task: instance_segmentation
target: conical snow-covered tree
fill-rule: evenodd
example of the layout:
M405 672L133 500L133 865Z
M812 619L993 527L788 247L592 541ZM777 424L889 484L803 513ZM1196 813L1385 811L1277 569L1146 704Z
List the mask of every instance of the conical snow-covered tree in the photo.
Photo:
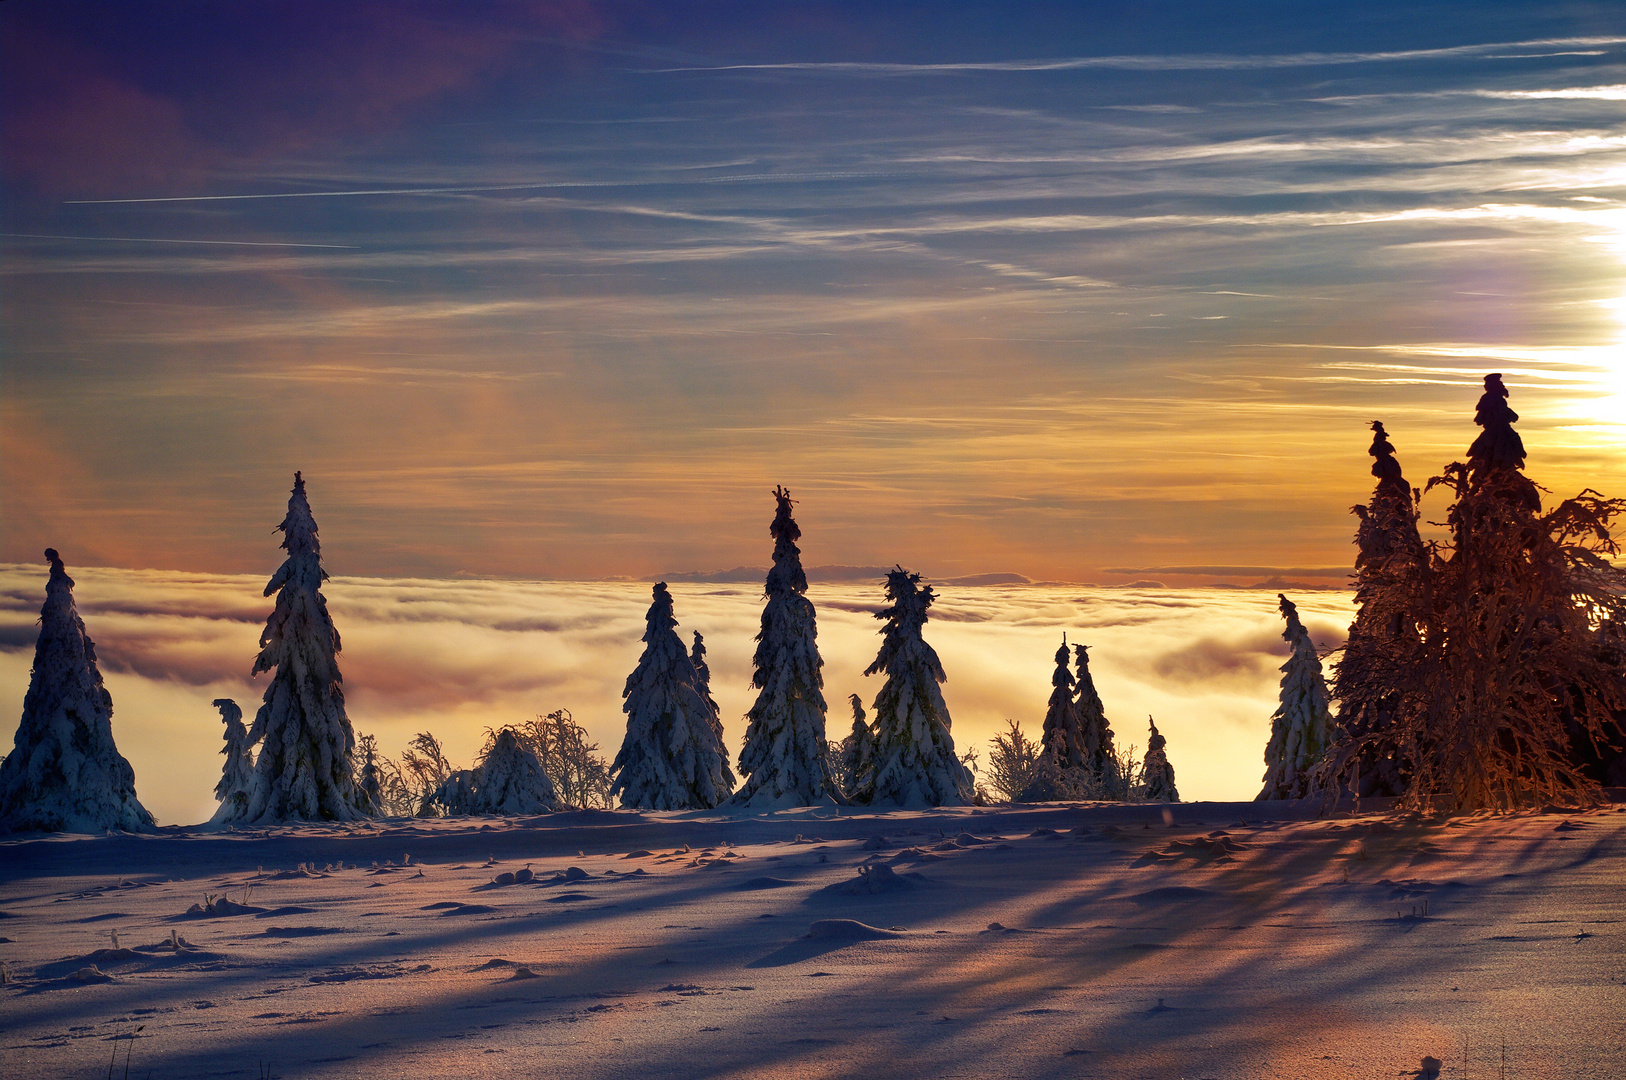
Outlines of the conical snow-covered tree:
M764 808L807 805L840 800L841 792L826 755L826 705L823 695L822 659L817 648L815 608L806 596L807 582L796 543L802 534L793 517L789 490L775 487L776 513L769 530L775 541L773 561L765 582L765 602L754 660L753 685L760 693L747 714L748 725L739 761L743 784L733 800L736 805Z
M211 703L219 710L224 729L224 745L221 751L225 758L221 778L214 791L220 805L210 821L216 825L241 820L246 812L249 792L253 782L253 758L247 730L242 720L242 710L232 698L220 698Z
M1083 741L1085 768L1092 781L1093 798L1121 799L1126 798L1129 778L1121 775L1112 729L1089 668L1088 651L1090 647L1083 644L1074 644L1076 671L1076 704Z
M921 636L934 596L931 586L919 587L920 575L898 568L888 573L887 594L893 605L875 615L885 621L882 647L865 674L885 673L886 681L874 700L876 748L873 774L860 790L858 802L914 807L969 804L974 796L974 778L955 753L950 717L939 686L947 679L937 654Z
M537 757L512 728L505 727L498 731L473 777L473 794L467 805L467 813L513 816L547 813L559 809L559 803L554 786Z
M730 795L734 782L715 706L698 688L699 677L676 632L672 598L664 581L653 586L653 601L646 615L645 648L636 667L625 682L623 709L628 719L626 736L612 767L614 778L610 791L624 807L660 810L704 809L714 807Z
M1411 769L1393 727L1396 703L1395 674L1415 664L1421 645L1418 622L1427 608L1432 583L1429 553L1418 532L1418 497L1407 481L1382 423L1374 420L1370 455L1375 459L1370 472L1378 480L1368 506L1351 508L1359 520L1356 536L1356 612L1345 647L1335 665L1332 692L1340 704L1332 761L1333 771L1359 797L1403 795Z
M873 773L876 745L875 735L867 720L859 695L855 693L848 696L854 714L851 731L841 743L839 759L843 775L841 779L844 792L850 796L861 789Z
M695 671L697 691L707 704L719 745L726 745L723 735L719 708L710 691L710 670L705 658L707 651L701 631L693 631L690 659Z
M1317 791L1313 772L1326 756L1332 736L1332 725L1321 661L1293 603L1279 593L1279 607L1286 624L1283 634L1292 651L1281 669L1280 705L1272 718L1272 732L1265 752L1266 770L1263 789L1255 801L1302 798Z
M284 521L279 525L287 558L265 588L264 595L276 594L275 606L264 629L252 674L274 671L248 738L260 747L244 820L255 824L297 820L359 820L369 816L353 778L354 733L346 714L341 676L335 659L342 646L320 588L328 577L321 564L319 540L301 474L297 472Z
M379 764L376 738L370 734L360 736L358 740L358 752L360 759L360 767L357 774L356 786L362 807L372 816L384 814L383 780Z
M1053 688L1043 725L1041 743L1043 753L1062 769L1082 769L1088 766L1088 752L1078 703L1075 699L1075 679L1069 668L1069 652L1065 635L1055 655L1055 666L1052 677Z
M1153 719L1149 716L1150 731L1147 749L1141 765L1141 799L1150 802L1179 802L1180 798L1176 787L1174 769L1168 759L1166 751L1166 739L1158 730Z
M56 831L100 833L105 830L137 831L154 826L154 819L137 799L132 768L116 748L111 727L112 702L97 668L95 648L78 613L72 592L74 584L55 548L44 551L50 568L31 676L13 749L0 764L0 831Z

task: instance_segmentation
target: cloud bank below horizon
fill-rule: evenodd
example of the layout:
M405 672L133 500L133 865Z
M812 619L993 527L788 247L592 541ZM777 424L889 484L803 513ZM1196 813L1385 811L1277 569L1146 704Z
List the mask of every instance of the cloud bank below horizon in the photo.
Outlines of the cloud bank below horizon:
M1092 646L1092 670L1120 743L1145 746L1145 715L1157 717L1186 799L1244 799L1256 794L1284 646L1274 594L1225 590L1135 590L998 585L944 589L926 632L950 674L945 689L958 747L976 746L986 763L987 740L1011 716L1037 736L1048 696L1053 653L1062 633ZM555 708L568 707L612 758L624 732L619 693L638 656L650 588L642 583L334 578L324 590L345 646L340 656L351 722L395 755L416 730L433 730L458 762L467 764L487 726L519 722ZM232 696L252 716L265 683L247 677L269 605L259 577L69 567L115 708L114 729L121 750L136 768L139 795L163 823L193 823L209 817L219 768L220 726L211 699ZM749 664L760 615L760 586L673 584L681 634L704 633L728 743L736 754L751 696ZM831 738L851 727L846 695L857 691L868 707L880 683L861 674L878 648L879 588L815 584ZM0 698L20 707L27 682L44 576L35 566L0 565ZM1339 644L1351 611L1347 594L1321 591L1296 598L1318 644Z

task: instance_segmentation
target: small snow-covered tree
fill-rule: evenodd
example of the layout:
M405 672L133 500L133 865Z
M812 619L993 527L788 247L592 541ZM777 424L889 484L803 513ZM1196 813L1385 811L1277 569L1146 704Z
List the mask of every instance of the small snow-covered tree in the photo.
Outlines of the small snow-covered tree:
M1076 706L1083 743L1084 766L1089 778L1085 786L1089 793L1083 797L1112 800L1127 798L1129 777L1122 772L1111 726L1090 672L1087 645L1074 644L1076 671Z
M44 551L50 568L29 684L13 749L0 764L0 831L58 831L99 833L105 830L137 831L153 827L154 819L136 797L133 769L116 748L111 727L112 703L98 670L95 648L78 613L73 595L74 584L55 548Z
M252 674L274 671L248 737L260 747L244 820L255 824L296 820L359 820L368 816L353 779L354 732L345 711L342 679L335 657L342 647L320 587L329 577L321 565L320 544L301 474L297 471L286 515L279 527L288 557L266 586L264 596L276 595L275 606L264 629Z
M1382 422L1372 421L1372 474L1378 480L1368 505L1351 508L1359 520L1355 541L1358 546L1355 586L1357 609L1346 644L1333 667L1332 695L1339 703L1334 747L1329 756L1328 784L1344 784L1358 796L1399 796L1406 790L1410 769L1394 727L1397 699L1396 676L1416 662L1421 650L1420 621L1428 609L1433 586L1429 552L1418 532L1418 493L1408 484Z
M808 586L796 542L802 534L793 517L789 490L775 487L776 513L769 530L774 540L773 563L765 579L765 602L754 660L753 685L760 693L747 714L748 724L739 760L743 784L733 800L736 805L762 808L807 805L840 800L842 791L826 760L826 705L823 695L822 661L817 644L815 607L805 594Z
M988 782L993 791L1009 801L1051 801L1043 798L1027 799L1028 790L1041 766L1048 763L1044 757L1042 745L1031 740L1021 728L1018 720L1006 718L1007 730L996 734L990 743Z
M697 687L698 675L676 632L672 598L664 581L653 586L653 601L646 615L645 648L623 691L623 710L629 719L625 739L612 767L614 775L611 790L625 807L661 810L701 809L715 807L730 794L734 783L714 706Z
M874 700L876 746L874 771L857 796L859 802L913 807L969 804L974 796L973 776L956 754L951 733L951 719L939 685L947 679L937 654L921 636L934 596L931 586L919 587L920 575L897 567L887 575L887 595L893 604L875 616L885 621L882 647L865 674L885 673L886 681Z
M383 782L379 761L376 738L369 734L358 737L358 755L360 762L356 780L357 791L363 800L364 807L371 816L385 813Z
M841 743L838 757L842 790L849 796L858 791L867 781L873 769L876 743L874 733L867 721L859 695L855 693L848 696L854 714L851 731Z
M513 727L504 727L494 732L488 731L486 744L482 751L480 764L472 772L472 797L467 804L467 813L511 816L547 813L560 808L560 802L553 784L536 754Z
M220 805L210 821L217 825L241 820L246 812L249 792L253 782L253 758L247 730L242 721L242 710L232 698L215 699L212 703L220 712L220 718L224 726L224 746L221 752L225 757L221 778L214 791Z
M1064 636L1056 653L1052 681L1053 687L1044 721L1040 756L1030 771L1027 784L1012 798L1022 802L1049 802L1101 796L1092 793L1102 786L1102 778L1117 775L1107 766L1111 764L1101 752L1103 732L1110 754L1111 734L1092 683L1088 691L1089 704L1081 704L1075 693L1075 679L1069 667L1069 650ZM1081 670L1087 675L1087 652L1080 652ZM1086 728L1085 709L1089 709L1090 723Z
M1166 751L1166 739L1158 730L1153 719L1149 716L1150 733L1146 752L1140 766L1140 800L1151 802L1179 802L1180 798L1176 787L1174 769L1168 759Z
M1279 593L1279 607L1286 624L1283 634L1292 651L1281 669L1280 704L1272 718L1272 732L1264 755L1267 766L1263 789L1255 801L1302 798L1319 790L1312 774L1326 756L1333 731L1321 661L1293 603Z

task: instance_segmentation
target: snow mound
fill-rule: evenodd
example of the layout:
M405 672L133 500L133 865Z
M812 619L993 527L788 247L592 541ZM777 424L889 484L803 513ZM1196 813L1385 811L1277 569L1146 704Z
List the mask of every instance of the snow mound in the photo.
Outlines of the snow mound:
M883 862L860 865L858 878L835 884L820 890L820 894L868 895L912 890L926 883L927 879L918 874L899 874Z
M795 885L796 881L770 876L761 876L737 883L734 888L742 891L751 890L760 890L780 888Z
M878 928L856 920L844 919L829 919L812 922L808 939L823 941L850 942L899 938L905 936L906 932L897 930Z
M885 850L897 846L880 835L876 835L865 841L860 850L871 851Z

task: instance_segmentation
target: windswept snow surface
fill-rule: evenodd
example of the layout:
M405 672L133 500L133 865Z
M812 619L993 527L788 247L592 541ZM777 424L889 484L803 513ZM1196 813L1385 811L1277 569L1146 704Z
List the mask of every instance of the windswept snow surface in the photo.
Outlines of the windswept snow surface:
M1505 1039L1509 1077L1612 1080L1626 1074L1626 1047L1619 1038L1626 950L1619 882L1626 879L1626 806L1432 824L1369 814L1318 819L1306 803L1095 804L893 812L820 807L773 812L575 812L533 817L292 825L227 833L165 829L156 835L23 837L0 842L0 958L7 963L0 1069L5 1077L101 1076L114 1049L132 1056L131 1074L174 1080L207 1077L961 1077L1390 1077L1414 1075L1425 1054L1460 1078L1465 1039L1474 1075L1494 1076Z

